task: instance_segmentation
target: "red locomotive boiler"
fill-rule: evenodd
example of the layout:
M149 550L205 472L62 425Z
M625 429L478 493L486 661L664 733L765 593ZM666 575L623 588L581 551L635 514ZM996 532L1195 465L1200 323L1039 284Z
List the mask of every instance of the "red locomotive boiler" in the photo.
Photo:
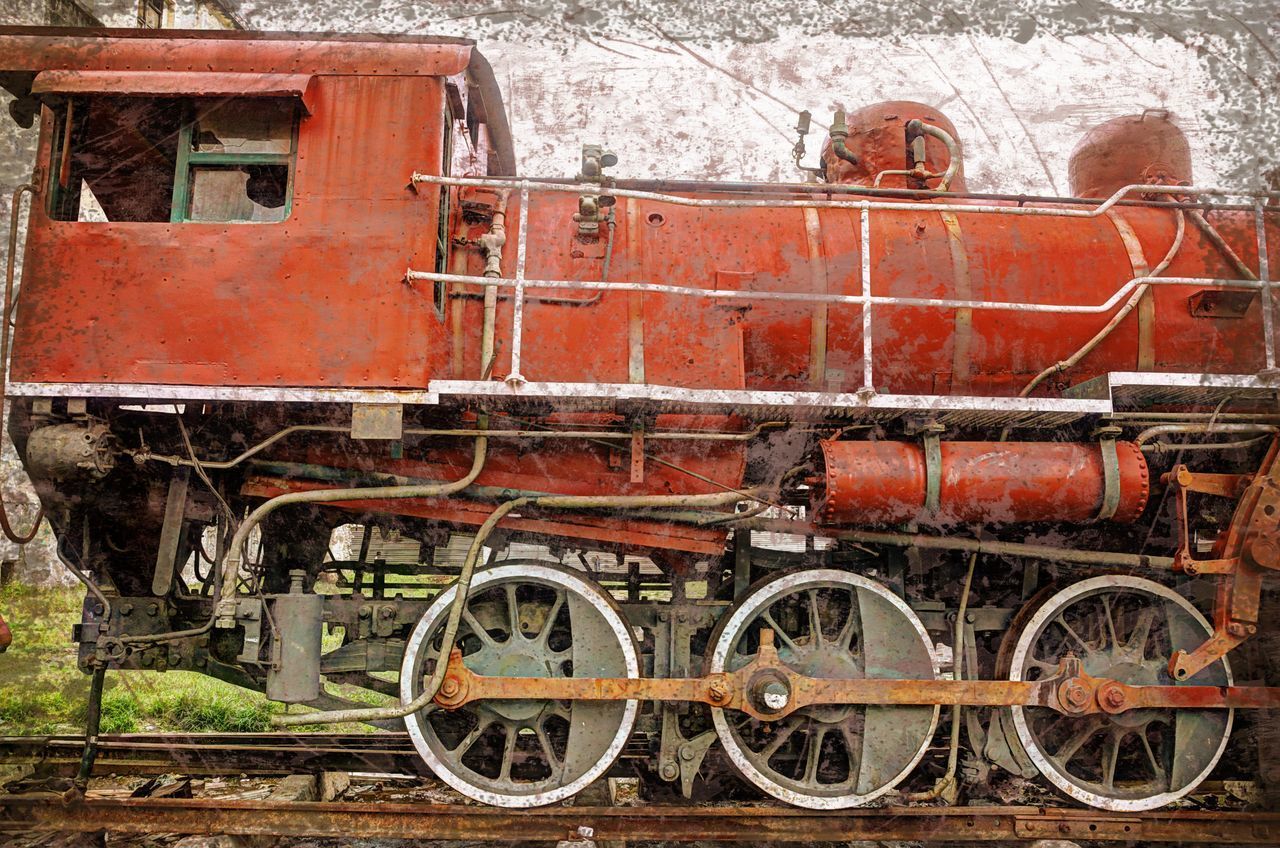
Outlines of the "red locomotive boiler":
M1280 566L1273 268L1280 262L1280 214L1271 196L1195 186L1185 140L1166 115L1121 118L1091 132L1072 158L1073 198L990 195L967 191L959 133L938 110L904 100L837 115L808 182L768 184L613 179L614 154L587 144L573 179L520 177L494 74L469 42L433 38L0 29L0 76L15 118L41 123L31 194L20 299L9 267L11 432L71 567L89 590L78 637L84 669L179 668L202 671L320 711L277 715L280 725L346 720L403 723L436 776L470 798L517 808L564 800L605 774L628 770L689 796L723 766L763 793L806 808L837 809L890 797L980 801L1009 779L1031 798L1041 778L1067 797L1112 810L1148 810L1192 794L1209 774L1252 775L1265 752L1231 732L1280 699L1263 666L1254 651L1270 571ZM382 693L385 706L359 708L344 685ZM359 544L334 546L335 528L355 524Z

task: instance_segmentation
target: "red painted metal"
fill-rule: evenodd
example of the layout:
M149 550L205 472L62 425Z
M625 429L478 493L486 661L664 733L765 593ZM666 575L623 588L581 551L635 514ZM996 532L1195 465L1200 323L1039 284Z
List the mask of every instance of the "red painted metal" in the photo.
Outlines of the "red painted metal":
M940 506L936 514L925 511L926 461L922 446L900 441L822 441L826 480L814 494L816 512L822 524L904 523L914 521L930 524L1049 521L1087 522L1098 514L1104 491L1103 457L1098 445L1070 443L941 442ZM1140 450L1131 442L1116 442L1121 497L1113 520L1121 522L1134 521L1144 510L1149 494L1148 468Z
M1107 197L1127 185L1160 183L1190 185L1192 178L1190 147L1184 134L1169 118L1167 112L1153 111L1134 116L1119 117L1105 122L1091 129L1072 152L1069 162L1070 191L1076 197Z
M49 70L38 73L31 86L32 94L105 94L145 96L215 96L296 97L301 99L308 113L312 111L312 102L306 93L315 75L282 73L278 74L218 73L190 71L116 71Z

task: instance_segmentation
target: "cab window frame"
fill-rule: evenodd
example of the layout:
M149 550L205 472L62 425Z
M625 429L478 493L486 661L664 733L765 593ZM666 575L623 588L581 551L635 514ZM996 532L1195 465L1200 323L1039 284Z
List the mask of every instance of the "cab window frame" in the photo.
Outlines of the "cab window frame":
M173 196L170 223L217 224L265 224L282 223L290 218L292 211L294 185L301 111L297 98L234 97L230 98L189 98L183 103L186 112L179 131ZM283 211L280 219L269 221L192 219L190 215L194 169L201 167L223 167L250 166L254 165L283 165L286 169ZM222 151L201 151L193 148L194 129L200 118L199 104L216 100L250 103L288 100L292 105L289 150L283 153L238 153Z
M52 127L46 213L57 222L82 224L115 223L251 224L260 225L285 223L292 215L300 126L305 113L298 98L279 96L230 96L212 97L128 95L103 93L73 95L50 105ZM105 221L79 221L82 176L72 171L67 185L62 184L63 163L75 154L67 145L86 146L86 140L75 136L84 133L77 121L83 121L92 101L104 98L126 98L152 102L167 101L182 112L178 125L172 189L168 217L147 219L109 219ZM202 167L226 168L256 165L278 165L286 168L282 216L274 220L229 219L225 220L191 219L190 213L194 169ZM202 105L239 102L249 109L260 103L285 102L291 105L288 152L264 153L242 153L222 151L202 151L193 149L194 130L199 119ZM68 130L73 137L67 142Z

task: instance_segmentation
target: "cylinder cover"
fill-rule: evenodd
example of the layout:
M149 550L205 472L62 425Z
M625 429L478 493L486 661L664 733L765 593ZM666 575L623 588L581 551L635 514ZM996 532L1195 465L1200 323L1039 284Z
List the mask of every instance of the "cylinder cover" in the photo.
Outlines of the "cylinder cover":
M814 492L814 509L818 522L825 525L856 525L917 522L933 525L1051 521L1084 522L1097 517L1105 494L1104 452L1098 444L1039 442L1016 443L943 441L940 445L939 495L937 510L926 510L928 467L923 446L903 441L824 441L825 480ZM1129 523L1142 514L1149 492L1147 464L1139 448L1131 442L1117 442L1119 501L1112 520Z

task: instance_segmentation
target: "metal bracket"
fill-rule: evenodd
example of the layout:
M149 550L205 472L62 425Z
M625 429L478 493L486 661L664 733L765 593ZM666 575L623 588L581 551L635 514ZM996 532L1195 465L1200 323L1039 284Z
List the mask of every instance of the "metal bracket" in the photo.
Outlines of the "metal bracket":
M352 409L351 438L356 439L379 440L400 440L403 435L403 404L354 403Z
M1120 470L1116 442L1116 437L1122 432L1120 427L1104 427L1098 429L1094 435L1099 438L1099 443L1102 459L1104 475L1104 491L1099 511L1096 517L1097 521L1107 521L1114 517L1121 499L1120 482Z
M263 604L261 598L247 597L234 600L236 608L235 617L236 623L243 626L245 634L244 641L241 653L237 659L241 662L256 664L261 663L260 652Z
M925 460L926 486L924 509L926 513L936 513L940 507L940 498L942 467L941 448L941 435L946 429L939 423L927 423L921 429L921 433Z

